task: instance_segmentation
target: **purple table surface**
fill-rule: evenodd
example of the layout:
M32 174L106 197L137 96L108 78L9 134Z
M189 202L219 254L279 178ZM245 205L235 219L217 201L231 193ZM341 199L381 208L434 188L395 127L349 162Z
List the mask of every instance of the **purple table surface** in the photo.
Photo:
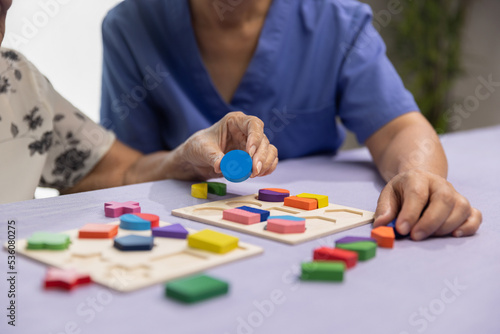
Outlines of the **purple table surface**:
M18 255L16 259L16 328L7 324L8 291L7 254L4 250L0 254L4 274L0 284L0 333L246 333L465 333L500 333L500 322L496 316L500 307L500 168L500 126L444 136L442 140L448 155L450 167L449 178L458 190L483 212L483 225L475 236L467 238L435 238L422 242L407 240L397 241L393 249L378 248L376 258L358 265L347 272L343 283L301 282L297 278L301 261L311 261L314 248L333 245L335 240L348 235L369 237L371 226L367 225L295 246L288 245L171 216L170 210L207 202L190 197L190 182L162 181L65 196L0 205L1 230L0 240L7 241L7 220L16 220L16 238L25 238L37 230L58 231L77 228L89 222L109 222L115 220L104 216L103 203L109 201L139 201L143 211L158 214L162 220L197 229L208 228L238 236L240 240L261 246L266 250L263 255L213 268L206 273L230 282L230 294L194 305L184 305L165 298L163 283L131 293L118 293L94 284L69 292L43 290L40 286L47 267ZM274 175L228 185L229 196L252 194L265 187L287 188L294 193L308 192L328 195L334 203L375 211L378 195L384 184L371 162L366 148L342 152L335 157L321 156L280 162Z

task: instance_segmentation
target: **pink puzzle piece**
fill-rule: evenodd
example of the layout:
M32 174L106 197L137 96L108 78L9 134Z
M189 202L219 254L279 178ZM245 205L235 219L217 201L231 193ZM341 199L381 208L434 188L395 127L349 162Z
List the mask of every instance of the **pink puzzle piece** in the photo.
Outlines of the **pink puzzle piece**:
M298 221L293 220L275 219L268 219L267 224L267 231L269 231L283 234L296 233L305 233L305 219Z
M260 214L247 211L240 209L227 209L223 211L223 219L242 224L247 225L255 224L260 222Z
M104 203L105 216L113 218L118 217L124 214L131 213L140 213L141 209L138 202L133 201L121 202L116 202L113 201Z

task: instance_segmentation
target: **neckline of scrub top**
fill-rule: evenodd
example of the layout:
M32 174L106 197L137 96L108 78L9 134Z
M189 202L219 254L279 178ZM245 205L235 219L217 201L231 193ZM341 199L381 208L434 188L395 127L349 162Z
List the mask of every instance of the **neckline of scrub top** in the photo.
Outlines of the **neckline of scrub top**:
M285 30L286 20L287 15L292 4L292 0L273 0L266 17L258 41L257 46L253 54L250 62L245 72L234 93L229 104L223 99L216 87L203 61L196 38L192 22L189 1L181 1L184 5L182 13L187 16L181 19L183 26L182 31L187 32L178 37L189 39L183 43L178 44L187 48L186 50L180 50L179 54L189 54L194 55L183 60L189 62L188 66L191 71L190 75L194 75L196 83L205 100L214 107L222 111L221 118L228 112L238 110L244 110L249 109L253 102L258 100L258 95L265 84L265 79L271 72L273 64L278 61L278 53L282 40L282 36Z

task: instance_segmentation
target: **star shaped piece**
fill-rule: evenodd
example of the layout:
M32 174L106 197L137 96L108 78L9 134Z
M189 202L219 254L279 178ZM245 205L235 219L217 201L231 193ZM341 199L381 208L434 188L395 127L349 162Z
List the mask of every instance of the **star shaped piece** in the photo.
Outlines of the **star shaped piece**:
M112 202L107 202L104 204L105 216L115 218L127 213L140 213L141 209L139 205L139 202L132 201L122 202L118 202L110 201Z
M67 269L49 268L46 274L44 281L44 288L60 288L70 290L76 287L76 286L91 283L91 277L87 274L83 274L79 273L74 269Z

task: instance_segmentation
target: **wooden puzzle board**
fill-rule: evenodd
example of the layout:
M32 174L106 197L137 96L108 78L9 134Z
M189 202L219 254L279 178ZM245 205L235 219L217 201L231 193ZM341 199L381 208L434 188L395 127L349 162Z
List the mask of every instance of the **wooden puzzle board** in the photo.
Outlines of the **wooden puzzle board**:
M187 239L179 239L158 237L154 237L154 248L150 251L121 251L113 247L113 239L78 239L78 229L62 232L70 236L71 243L68 249L63 251L47 250L26 250L27 240L23 239L17 242L17 252L23 255L51 266L62 268L74 268L82 273L88 273L93 281L118 291L131 291L184 276L203 271L212 267L242 259L262 253L262 248L240 241L238 248L225 254L218 254L187 247ZM151 236L151 231L132 231L119 229L117 237L133 234L147 236ZM186 228L190 234L198 231ZM160 221L160 226L171 225ZM119 225L118 221L110 223Z
M252 195L244 196L196 205L179 209L173 210L172 214L176 216L249 234L289 244L299 244L307 241L367 224L373 221L374 213L369 211L328 203L330 204L326 207L310 211L284 206L282 202L269 202L259 201L256 194ZM304 233L288 234L281 234L265 230L264 229L267 223L263 222L251 225L245 225L229 221L222 219L222 210L239 207L244 205L270 211L272 216L285 215L290 215L298 217L306 218L306 230Z

